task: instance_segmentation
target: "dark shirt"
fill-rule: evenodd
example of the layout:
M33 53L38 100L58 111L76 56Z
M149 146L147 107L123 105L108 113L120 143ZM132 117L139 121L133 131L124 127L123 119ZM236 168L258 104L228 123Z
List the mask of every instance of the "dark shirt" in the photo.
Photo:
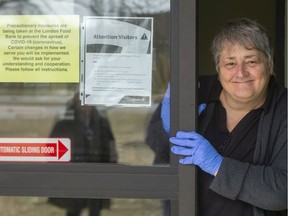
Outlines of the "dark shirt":
M253 163L253 156L256 143L258 127L261 114L264 109L263 107L253 110L246 115L231 132L228 131L226 123L226 111L219 100L212 101L217 104L213 113L212 118L206 131L204 137L210 141L215 148L222 156L231 158L242 161L242 162ZM209 186L214 177L206 173L199 169L198 182L199 216L244 216L253 216L252 205L238 200L231 200L222 196L221 196L209 189ZM200 120L199 124L201 124L201 116Z

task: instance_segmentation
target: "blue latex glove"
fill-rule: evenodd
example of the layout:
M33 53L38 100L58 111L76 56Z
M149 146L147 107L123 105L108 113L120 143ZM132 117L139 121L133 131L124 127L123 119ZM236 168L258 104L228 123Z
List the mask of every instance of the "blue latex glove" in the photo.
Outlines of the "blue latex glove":
M204 171L209 174L214 175L219 169L222 162L223 158L215 149L210 143L209 141L199 134L194 131L190 132L184 132L180 131L176 133L176 137L171 137L170 140L171 143L176 144L170 149L174 154L186 156L178 161L182 164L192 164L197 165Z
M168 87L162 100L161 114L162 124L165 131L165 132L169 134L170 132L170 81L168 84Z
M204 109L205 111L205 109L207 105L206 103L203 103L199 105L198 108L198 115L200 115L201 114Z
M161 114L162 124L165 131L165 132L169 134L170 132L170 81L169 83L164 96L162 100ZM203 103L198 106L198 115L200 115L202 111L206 108L206 104L204 103Z

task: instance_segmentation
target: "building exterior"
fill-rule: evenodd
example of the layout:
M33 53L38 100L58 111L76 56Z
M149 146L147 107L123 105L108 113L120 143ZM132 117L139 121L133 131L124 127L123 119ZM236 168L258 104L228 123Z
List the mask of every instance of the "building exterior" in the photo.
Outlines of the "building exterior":
M188 92L194 102L197 95L194 88L197 81L197 74L214 74L215 70L210 52L210 42L216 30L228 19L246 16L258 20L270 31L275 46L277 79L287 85L287 10L287 1L283 0L264 1L260 0L251 2L247 0L239 1L173 0L71 0L0 0L0 65L0 215L12 216L17 215L66 215L72 204L75 215L89 215L94 209L90 206L98 206L102 216L119 215L166 215L166 200L170 200L170 216L196 215L195 172L193 166L186 169L179 167L175 156L171 156L169 164L154 164L155 153L150 149L145 140L150 119L160 102L169 81L174 80L179 91L174 97L178 96L182 106L175 104L171 107L177 114L170 126L192 129L196 127L194 118L185 119L186 110L195 109L183 99L183 92ZM64 150L59 148L59 140L55 144L55 149L46 143L55 142L54 138L71 140L66 144L64 140ZM149 103L141 102L138 96L140 87L149 99ZM126 101L120 105L107 99L124 96ZM95 89L99 90L93 101L87 99ZM143 31L148 33L141 40L136 35L139 31L143 37ZM192 86L181 85L182 80L190 81ZM135 95L131 95L127 88L135 90ZM142 47L145 39L146 52L142 52ZM100 48L98 39L102 37L103 41ZM114 42L111 37L111 32L115 33ZM87 48L93 43L92 52ZM103 101L98 102L98 97L103 97ZM103 86L97 84L100 78ZM40 145L36 149L35 142ZM11 143L15 144L11 150Z

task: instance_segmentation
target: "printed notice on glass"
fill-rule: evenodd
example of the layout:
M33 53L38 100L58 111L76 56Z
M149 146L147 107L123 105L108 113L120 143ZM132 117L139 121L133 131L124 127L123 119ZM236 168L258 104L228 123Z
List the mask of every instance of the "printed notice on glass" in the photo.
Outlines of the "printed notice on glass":
M91 105L122 106L151 106L152 48L152 40L153 18L133 17L84 17L82 28L82 44L81 59L82 63L80 84L82 104Z
M79 15L2 15L0 18L0 78L0 82L79 82Z

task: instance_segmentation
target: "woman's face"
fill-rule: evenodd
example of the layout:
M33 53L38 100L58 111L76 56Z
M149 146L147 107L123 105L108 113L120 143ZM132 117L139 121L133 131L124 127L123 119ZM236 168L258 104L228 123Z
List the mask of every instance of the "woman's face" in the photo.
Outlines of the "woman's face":
M236 102L244 103L256 101L265 99L266 95L266 91L269 81L270 76L272 73L272 69L269 65L267 60L262 53L254 49L247 49L240 45L236 44L226 43L220 55L219 70L219 78L223 88L223 92L226 98L232 100Z

